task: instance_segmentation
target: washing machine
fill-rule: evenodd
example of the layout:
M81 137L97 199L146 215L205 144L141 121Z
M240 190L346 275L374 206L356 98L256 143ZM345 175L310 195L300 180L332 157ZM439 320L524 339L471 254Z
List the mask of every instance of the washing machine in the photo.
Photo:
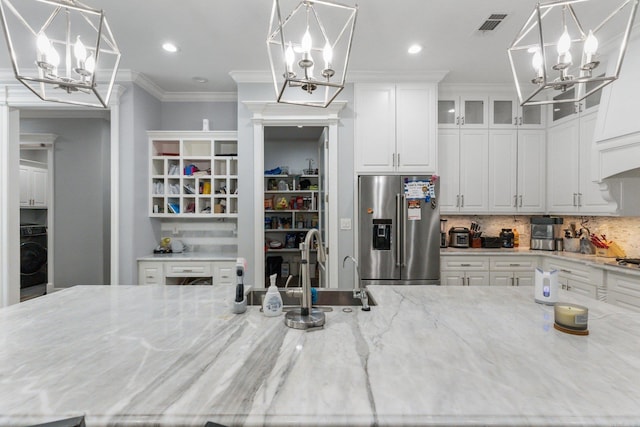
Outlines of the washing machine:
M47 226L39 224L21 224L20 229L20 278L20 300L23 301L46 294L46 289L48 280L47 263Z

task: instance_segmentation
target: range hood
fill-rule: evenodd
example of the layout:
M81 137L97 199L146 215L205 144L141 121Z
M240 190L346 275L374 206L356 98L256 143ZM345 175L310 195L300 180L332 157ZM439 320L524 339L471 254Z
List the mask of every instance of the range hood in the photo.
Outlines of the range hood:
M640 118L637 113L640 100L640 29L637 25L634 29L634 37L630 40L621 70L619 79L603 89L595 132L593 150L592 177L593 181L600 181L612 177L621 178L625 177L637 179L640 175Z

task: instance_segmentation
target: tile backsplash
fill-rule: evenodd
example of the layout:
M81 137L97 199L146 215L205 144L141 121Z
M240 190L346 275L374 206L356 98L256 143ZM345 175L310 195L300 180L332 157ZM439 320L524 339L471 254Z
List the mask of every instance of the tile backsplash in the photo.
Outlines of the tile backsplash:
M571 223L575 223L577 228L586 227L590 232L598 235L603 234L610 240L617 242L625 251L628 257L640 257L640 217L585 217L561 216L563 220L563 228L569 228ZM472 221L478 222L481 226L481 230L485 236L498 236L502 228L516 228L520 236L520 247L528 247L530 239L530 216L505 215L501 216L484 216L480 215L468 216L450 216L442 215L441 219L447 219L446 227L447 231L454 226L469 228Z

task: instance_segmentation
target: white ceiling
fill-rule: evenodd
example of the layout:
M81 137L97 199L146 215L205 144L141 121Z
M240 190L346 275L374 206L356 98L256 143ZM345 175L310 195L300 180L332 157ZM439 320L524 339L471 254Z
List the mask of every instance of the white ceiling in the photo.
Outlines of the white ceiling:
M269 71L266 42L272 0L84 0L88 6L104 9L122 53L121 69L142 73L165 92L235 92L236 86L229 73L233 71ZM360 0L351 59L347 77L371 72L418 75L435 71L447 71L444 83L512 83L506 50L536 4L535 0ZM493 13L505 13L509 16L491 33L482 33L476 30ZM161 43L169 40L175 42L182 50L172 55L161 50ZM0 45L0 68L7 70L10 66L5 44ZM411 43L420 43L425 47L419 55L411 56L405 52ZM192 81L193 76L205 77L210 82L203 84Z

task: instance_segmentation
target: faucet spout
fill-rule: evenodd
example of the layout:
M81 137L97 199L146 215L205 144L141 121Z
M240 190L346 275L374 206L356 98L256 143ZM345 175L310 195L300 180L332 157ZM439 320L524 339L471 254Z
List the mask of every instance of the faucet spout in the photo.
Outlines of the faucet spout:
M343 260L343 269L345 266L347 260L351 260L354 264L356 270L357 276L357 281L354 285L353 294L354 298L360 298L362 305L362 311L370 311L370 307L368 301L368 296L366 290L361 286L361 282L358 262L353 256L347 255Z
M310 254L312 241L315 238L317 242L317 261L323 268L326 261L326 254L319 229L312 229L306 234L304 242L300 244L301 256L301 270L302 296L300 308L288 312L285 317L285 324L290 327L298 329L307 329L320 327L324 325L325 321L325 314L320 310L312 308L311 280L310 269Z

